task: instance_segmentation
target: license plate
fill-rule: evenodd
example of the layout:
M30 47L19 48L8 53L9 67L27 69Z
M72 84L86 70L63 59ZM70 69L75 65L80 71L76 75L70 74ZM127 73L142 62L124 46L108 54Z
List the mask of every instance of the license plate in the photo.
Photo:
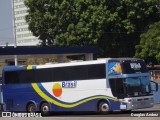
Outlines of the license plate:
M126 109L126 105L120 105L120 109Z

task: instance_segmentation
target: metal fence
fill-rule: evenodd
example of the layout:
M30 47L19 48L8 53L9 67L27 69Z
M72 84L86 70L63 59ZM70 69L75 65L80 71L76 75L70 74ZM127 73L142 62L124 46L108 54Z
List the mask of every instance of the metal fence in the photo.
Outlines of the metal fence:
M150 79L153 81L158 83L158 88L159 88L157 92L153 92L154 94L154 102L156 103L160 103L160 70L150 70ZM153 84L152 87L155 87Z
M150 70L150 79L156 82L160 83L160 70Z

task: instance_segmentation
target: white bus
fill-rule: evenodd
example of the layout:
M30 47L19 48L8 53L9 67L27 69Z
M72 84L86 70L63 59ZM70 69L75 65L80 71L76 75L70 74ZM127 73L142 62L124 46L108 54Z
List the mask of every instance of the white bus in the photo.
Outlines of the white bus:
M3 70L2 81L2 85L3 101L3 111L29 111L27 112L41 111L44 115L51 111L97 111L105 113L116 110L125 111L143 108L152 107L154 103L153 96L150 86L149 73L144 61L140 59L132 58L108 58L104 59L98 60L79 62L53 64L22 67L18 67L14 66L10 67L5 67ZM156 90L158 89L156 84Z

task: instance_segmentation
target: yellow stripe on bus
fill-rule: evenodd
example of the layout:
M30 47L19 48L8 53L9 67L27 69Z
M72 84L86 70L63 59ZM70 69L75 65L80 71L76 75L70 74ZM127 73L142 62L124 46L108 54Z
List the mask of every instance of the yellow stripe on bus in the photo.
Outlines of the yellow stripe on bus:
M32 86L39 96L40 96L47 101L49 101L49 102L61 107L68 108L76 107L77 106L84 103L89 101L92 100L102 98L107 98L111 100L118 101L116 99L105 96L96 96L85 99L76 103L71 104L67 104L61 103L53 99L48 96L41 90L37 84L38 83L32 83Z
M32 66L30 64L28 67L27 65L27 70L31 70L32 68Z

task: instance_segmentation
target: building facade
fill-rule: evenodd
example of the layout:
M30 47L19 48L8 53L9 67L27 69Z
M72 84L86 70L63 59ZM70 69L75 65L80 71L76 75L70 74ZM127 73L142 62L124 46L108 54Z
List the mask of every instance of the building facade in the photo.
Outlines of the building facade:
M15 30L16 40L17 46L36 46L39 42L38 38L34 36L33 35L31 31L29 31L28 26L28 25L25 20L25 16L29 13L27 13L27 8L24 3L25 0L13 0L13 4L12 2L14 9L13 9L14 14L13 14L15 21Z

